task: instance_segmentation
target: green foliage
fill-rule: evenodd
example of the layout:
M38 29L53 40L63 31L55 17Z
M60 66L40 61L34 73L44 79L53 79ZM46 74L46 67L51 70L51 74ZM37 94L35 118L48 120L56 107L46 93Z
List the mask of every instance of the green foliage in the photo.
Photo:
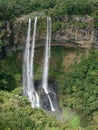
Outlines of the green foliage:
M68 51L68 49L67 51L64 47L60 46L55 46L51 47L51 55L49 69L49 78L54 80L54 81L58 82L58 85L60 86L59 89L62 85L62 81L64 76L63 69L63 62L64 58Z
M88 14L91 15L89 14L93 11L93 7L92 4L94 4L94 2L93 2L90 0L91 1L87 0L79 0L73 1L75 0L70 0L70 3L69 1L67 2L66 3L66 10L67 14L74 15L75 14L79 15L82 14L80 15Z
M64 118L63 122L59 121L58 121L51 115L46 114L43 110L34 108L31 108L30 104L29 103L26 98L19 94L21 93L17 91L21 91L21 88L19 89L12 92L0 91L0 129L3 130L47 130L45 129L50 130L78 130L80 128L82 129L79 125L79 119L78 115L75 114L69 111L69 113L66 109L64 112ZM89 129L85 129L83 128L83 130L87 130ZM18 92L15 92L16 91Z
M64 119L67 123L68 121L71 127L72 126L74 128L78 128L80 125L80 118L78 114L77 114L73 111L72 111L67 108L67 109L62 110L65 112L63 112L64 114Z
M3 44L1 40L0 41L0 46L4 45Z
M45 12L47 12L51 11L52 8L52 13L50 14L56 17L60 17L60 18L64 16L66 14L72 15L75 14L82 15L87 14L91 15L92 12L98 8L98 0L74 0L76 1L72 0L66 0L68 1L62 0L63 1L57 0L50 0L52 1L46 0L47 1L41 0L38 1L34 0L23 0L19 1L17 0L11 1L13 0L7 0L5 1L1 0L0 3L0 19L5 20L3 19L8 20L9 20L15 17L35 11L45 10Z
M0 90L4 90L9 91L13 90L16 86L17 87L21 86L21 76L22 72L21 68L22 70L22 65L20 64L22 64L20 60L18 58L18 54L20 53L15 52L11 54L4 59L0 61Z
M7 129L14 130L12 129L17 130L33 130L31 129L36 130L42 130L40 129L47 130L45 129L52 130L50 129L55 128L55 130L60 129L62 130L62 124L54 119L52 116L49 116L43 112L43 111L39 109L35 109L31 108L31 107L26 98L21 96L18 95L20 94L15 94L15 92L10 93L5 91L0 91L0 129L5 130Z
M10 91L14 89L16 85L16 83L14 77L12 75L2 71L0 71L0 90L5 90Z
M98 28L98 9L97 9L93 11L92 14L93 17L95 22L94 23L94 27L97 28Z
M20 1L16 0L12 1L13 0L7 0L5 1L1 0L0 3L0 19L5 20L10 20L16 16L20 16L21 14L25 14L30 12L32 7L33 10L32 5L32 4L30 0L24 0Z
M65 83L65 87L63 87L62 94L67 96L63 99L63 104L68 106L72 108L74 108L80 111L81 111L86 114L90 114L90 116L93 111L97 111L98 109L98 104L97 106L98 100L98 96L97 98L98 90L98 58L98 51L91 52L93 53L89 55L88 59L86 59L82 60L80 64L75 65L71 72L67 74L66 75L64 85Z
M57 121L52 117L51 117L46 114L41 110L31 108L30 105L25 97L22 97L22 89L18 86L21 86L21 76L22 72L21 63L22 59L17 59L17 54L10 53L4 60L0 61L0 90L12 91L11 93L2 91L0 93L0 129L3 130L47 130L65 130L69 129L74 130L81 129L83 128L77 128L80 122L77 116L70 118L70 116L65 113L67 120L70 120L69 124L64 122L62 123ZM51 59L49 76L59 82L60 89L62 101L63 105L80 111L86 115L90 115L92 114L94 123L95 122L94 126L88 127L87 130L96 129L97 120L96 115L98 108L98 97L97 99L98 91L98 51L94 52L90 55L88 59L84 59L81 63L75 66L70 73L64 75L62 67L63 67L63 59L65 55L65 49L59 48L57 47L56 49L52 49L52 55L57 58L53 61L55 59ZM53 32L54 32L62 28L66 28L66 27L63 21L66 15L85 15L87 14L93 16L95 21L94 27L98 28L98 0L60 0L38 0L40 1L34 0L9 0L3 1L5 0L0 0L0 27L1 29L5 21L12 21L17 17L36 11L39 12L43 10L47 16L52 16L53 26ZM75 24L73 20L69 21L69 25L73 24L77 27L85 28L85 23L76 23ZM40 66L38 69L35 67L36 72L35 79L39 78L42 72ZM45 24L38 23L39 32L40 31L45 29ZM0 36L0 46L4 46L3 36L4 30ZM19 87L20 88L15 89L15 87ZM63 82L64 79L64 84Z
M52 31L54 32L60 29L61 27L61 23L58 21L54 21L53 23L53 27Z
M94 119L93 118L92 125L87 127L88 128L83 128L83 130L89 130L97 127L96 124L97 120L95 115L94 113L96 112L97 108L97 95L98 77L97 79L98 73L98 56L97 58L98 52L92 52L92 54L87 58L89 59L84 59L80 64L76 65L72 68L72 71L64 76L64 72L62 71L62 67L63 59L70 50L67 50L63 47L52 47L51 52L52 58L51 56L50 63L50 70L51 72L49 73L50 77L55 77L57 78L54 80L58 80L60 84L60 92L62 92L60 98L63 99L63 103L65 106L73 108L76 112L76 110L81 110L83 113L87 114L91 114ZM63 116L64 116L64 120L60 121L55 120L55 118L44 113L43 111L39 109L35 109L31 108L30 104L25 97L22 96L22 89L23 88L19 87L10 92L2 91L0 91L0 129L5 130L14 130L12 129L19 130L40 130L44 130L48 129L49 130L75 130L82 129L80 126L80 118L76 113L72 113L72 111L67 112L65 107L64 109L65 109ZM20 76L21 70L21 65L17 59L17 55L19 57L18 53L14 53L12 54L11 54L7 57L1 63L2 70L6 71L9 75L9 71L16 81L17 78L17 82L20 82L21 74ZM37 73L37 78L39 78L41 68L36 66L35 69ZM14 65L12 66L14 67L10 67L10 64ZM39 50L39 52L43 50L43 49ZM4 79L6 79L7 80L8 79L4 77ZM94 120L95 122L94 124L93 122ZM63 83L64 80L64 85Z

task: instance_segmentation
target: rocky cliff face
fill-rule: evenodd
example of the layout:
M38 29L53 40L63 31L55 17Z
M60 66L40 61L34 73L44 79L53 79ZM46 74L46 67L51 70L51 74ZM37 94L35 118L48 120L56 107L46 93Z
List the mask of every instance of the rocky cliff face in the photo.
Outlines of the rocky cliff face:
M62 19L64 20L59 20L57 19L62 25L60 29L52 33L52 44L53 42L54 41L60 44L61 43L65 44L66 46L66 42L68 43L72 43L74 47L74 44L78 44L76 45L82 47L86 48L90 48L92 47L94 48L98 48L98 39L97 34L98 36L98 30L93 28L93 25L94 21L92 17L88 16L81 17L77 16L73 16L69 17L70 16L64 16L66 17ZM17 49L22 49L26 41L27 26L28 20L26 17L23 17L18 19L13 22L5 22L1 30L2 35L2 39L6 45L6 51L11 50L11 48L16 50ZM38 20L38 24L37 35L36 37L37 41L41 41L45 40L46 26L46 18L42 18ZM33 29L33 21L34 19L32 17L32 31ZM53 26L55 25L55 21L53 21Z
M75 42L78 46L88 48L95 47L93 48L98 47L94 45L97 45L97 41L98 39L96 38L97 34L97 30L93 28L94 21L92 17L88 16L81 17L75 16L70 17L72 18L69 17L65 17L64 21L64 25L66 25L66 27L64 30L63 26L59 31L55 32L54 37L55 40L58 41L63 41L63 42L67 41L70 42L68 43L73 42L73 45Z

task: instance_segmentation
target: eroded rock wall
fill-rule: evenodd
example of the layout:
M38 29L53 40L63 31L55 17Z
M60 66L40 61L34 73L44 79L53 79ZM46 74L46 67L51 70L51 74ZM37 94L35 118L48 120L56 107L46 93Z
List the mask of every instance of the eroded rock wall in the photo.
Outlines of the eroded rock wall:
M92 17L88 16L82 16L84 17L76 16L64 16L66 17L61 20L62 19L56 19L56 21L60 22L61 26L62 27L58 30L52 32L52 44L55 40L55 42L62 43L66 45L66 41L68 43L73 43L73 47L75 43L76 44L81 47L88 48L98 48L98 30L93 27L94 23L94 21ZM20 18L16 20L8 22L4 22L3 26L1 29L1 38L3 41L5 43L7 52L12 49L13 50L19 49L23 49L23 47L26 41L26 37L28 24L28 19L24 18ZM46 32L46 18L39 18L38 21L38 26L37 31L36 40L39 44L41 41L41 43L45 40ZM33 31L33 26L34 18L32 18L32 33ZM56 25L55 24L55 20L53 20L53 22L52 26ZM32 37L31 38L32 40Z

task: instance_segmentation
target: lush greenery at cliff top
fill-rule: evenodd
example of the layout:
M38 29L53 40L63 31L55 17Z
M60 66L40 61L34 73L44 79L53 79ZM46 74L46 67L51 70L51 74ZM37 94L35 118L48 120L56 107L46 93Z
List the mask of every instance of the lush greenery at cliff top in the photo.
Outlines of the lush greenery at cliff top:
M78 15L84 15L86 14L91 15L95 15L95 13L97 17L98 13L98 0L61 0L63 1L59 0L44 0L46 1L42 0L20 0L22 1L16 0L9 0L3 1L5 0L0 0L0 19L5 20L3 19L8 20L10 20L13 16L13 18L15 17L19 17L20 15L27 14L34 11L39 11L44 10L46 13L47 14L53 17L54 18L62 18L66 14L73 15L77 14Z

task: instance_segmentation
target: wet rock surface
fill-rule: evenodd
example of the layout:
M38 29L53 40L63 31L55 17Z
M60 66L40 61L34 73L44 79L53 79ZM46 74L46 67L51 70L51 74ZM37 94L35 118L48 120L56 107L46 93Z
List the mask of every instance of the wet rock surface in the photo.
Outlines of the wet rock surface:
M37 80L39 81L35 81L35 89L37 92L40 98L40 102L41 108L43 108L45 110L51 110L51 108L48 96L49 96L52 102L55 109L55 110L59 109L58 101L57 94L58 93L57 90L57 86L56 82L52 80L48 80L48 84L49 92L50 93L46 94L41 86L41 81Z

